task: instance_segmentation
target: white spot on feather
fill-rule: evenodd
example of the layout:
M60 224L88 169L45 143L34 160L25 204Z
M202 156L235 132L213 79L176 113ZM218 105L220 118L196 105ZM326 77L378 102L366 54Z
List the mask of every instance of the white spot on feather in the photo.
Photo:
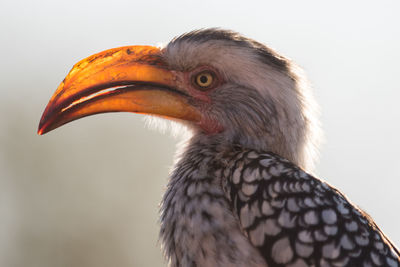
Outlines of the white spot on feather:
M246 228L250 226L253 222L254 220L254 215L251 213L250 212L248 204L246 204L241 208L240 215L240 219L242 226L242 227Z
M383 243L378 241L379 242L375 242L374 245L376 249L381 250L385 247L384 246Z
M256 184L251 184L243 183L242 186L242 190L245 195L249 196L253 195L256 191L258 187L258 185Z
M235 169L234 174L233 172L232 180L234 184L239 184L240 180L240 177L241 173L239 169Z
M339 212L340 213L343 215L345 215L349 213L349 209L345 207L343 203L340 203L337 207L337 209Z
M268 159L264 159L260 160L260 164L264 166L265 167L269 167L271 165L272 159L266 158Z
M297 200L293 197L292 197L288 199L287 205L287 209L292 212L296 212L300 210L299 205L298 207Z
M243 178L246 182L250 183L260 178L259 171L258 169L255 169L251 171L248 167L244 172L243 174Z
M336 259L339 256L340 252L340 247L336 246L335 246L334 242L330 242L332 243L325 244L322 249L322 253L324 258L332 259Z
M266 170L262 170L262 171L261 175L264 180L268 180L272 177L271 176Z
M308 257L313 253L313 246L304 244L301 243L296 241L295 246L295 248L296 252L299 256L307 258Z
M315 211L313 210L311 210L306 213L305 212L304 219L305 223L309 224L310 225L316 225L319 221L319 219Z
M346 229L350 232L354 232L357 231L358 227L357 223L354 221L349 222L351 223L346 223L345 225Z
M322 211L322 217L323 221L327 224L332 224L336 222L337 220L337 216L336 212L332 209L326 209Z
M338 231L338 227L335 225L325 225L324 228L324 230L326 234L331 236L336 235Z
M309 207L313 208L317 206L316 205L314 201L309 197L306 197L304 201L304 204L308 206Z
M265 227L266 225L265 232L266 234L272 236L276 235L281 232L281 227L279 226L278 225L276 220L274 219L267 219L265 222Z
M258 246L259 246L263 245L264 241L265 226L266 227L264 223L260 223L254 230L250 231L250 239L253 245Z
M262 212L263 214L269 216L267 215L271 215L274 214L274 210L269 203L270 202L268 202L264 200L261 209L262 207Z
M325 241L327 240L327 236L319 229L315 231L314 232L314 236L317 241Z
M359 235L357 236L355 236L355 240L357 244L361 246L365 246L368 245L369 241L369 238L365 236Z
M355 245L353 241L351 240L347 234L345 234L341 237L340 242L340 246L347 250L351 250L354 249Z
M272 247L272 257L276 263L281 264L285 264L289 262L290 262L293 257L293 249L292 249L288 238L284 237L274 243Z
M280 214L278 220L279 223L282 227L287 228L293 228L295 225L296 220L297 216L296 215L292 216L290 213L283 209Z
M387 264L391 267L399 267L398 263L393 259L388 257L386 259Z
M279 166L272 166L271 168L270 166L269 173L273 176L278 176L280 175L280 171L277 167Z
M311 232L312 231L306 230L302 230L298 235L299 240L305 243L309 243L313 242L313 238Z
M371 256L372 262L376 265L381 266L382 264L382 260L380 256L373 251L371 252Z
M258 154L253 151L251 151L251 152L247 154L247 157L250 159L254 159L259 157Z
M293 263L286 266L289 267L307 267L310 265L307 265L303 259L298 259Z

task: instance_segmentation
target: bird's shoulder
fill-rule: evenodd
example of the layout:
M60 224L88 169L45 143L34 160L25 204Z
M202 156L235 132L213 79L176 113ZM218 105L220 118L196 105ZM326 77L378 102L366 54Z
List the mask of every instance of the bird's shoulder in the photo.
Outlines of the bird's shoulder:
M339 191L325 182L307 173L289 161L273 153L244 150L233 154L227 159L223 172L222 186L231 206L232 211L240 221L240 227L251 243L256 246L270 265L278 264L298 266L399 266L399 253L367 214L354 205Z

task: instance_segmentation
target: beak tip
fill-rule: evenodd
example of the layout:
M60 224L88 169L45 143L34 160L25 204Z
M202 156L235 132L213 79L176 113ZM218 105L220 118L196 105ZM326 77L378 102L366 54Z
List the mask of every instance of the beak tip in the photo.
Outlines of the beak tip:
M40 123L38 128L37 133L38 135L42 135L46 133L44 130L44 128L42 124L43 123Z
M43 113L38 126L37 133L39 135L43 135L44 133L44 124L45 126L44 119L44 114L47 112L45 112Z
M41 119L42 120L40 120L37 132L38 135L43 135L49 131L49 127L47 126L49 126L46 119L45 119L43 115Z

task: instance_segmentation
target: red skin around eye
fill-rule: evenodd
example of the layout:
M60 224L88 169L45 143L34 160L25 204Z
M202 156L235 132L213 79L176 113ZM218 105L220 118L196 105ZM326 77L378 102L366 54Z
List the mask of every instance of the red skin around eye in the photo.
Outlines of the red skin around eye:
M180 89L184 91L191 96L196 100L198 100L201 111L203 115L201 121L197 124L208 134L214 134L222 132L224 129L217 120L207 115L207 110L210 105L212 105L212 100L210 97L210 93L218 89L218 87L222 85L224 81L221 76L215 68L208 66L202 66L190 71L180 73L176 73L177 77L177 83ZM193 77L198 74L205 71L209 71L213 73L213 77L215 80L211 86L205 90L201 90L195 83L194 85L195 80Z

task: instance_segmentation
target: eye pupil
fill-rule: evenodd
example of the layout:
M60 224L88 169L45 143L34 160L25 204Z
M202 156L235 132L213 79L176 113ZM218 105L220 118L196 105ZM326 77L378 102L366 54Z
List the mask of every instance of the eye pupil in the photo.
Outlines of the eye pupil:
M203 74L200 78L200 82L204 84L206 84L208 81L208 77L204 75Z

